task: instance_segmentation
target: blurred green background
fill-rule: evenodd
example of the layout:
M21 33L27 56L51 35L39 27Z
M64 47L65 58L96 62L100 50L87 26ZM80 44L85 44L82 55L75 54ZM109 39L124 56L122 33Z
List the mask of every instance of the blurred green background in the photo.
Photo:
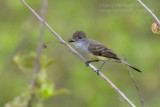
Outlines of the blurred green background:
M109 0L105 1L95 0L54 0L48 0L48 5L46 15L46 21L66 42L76 30L81 30L85 31L87 36L104 44L113 50L119 57L123 58L124 53L129 63L139 67L144 73L139 73L133 70L131 70L142 92L144 99L145 107L160 107L160 43L159 41L160 35L156 35L152 33L151 28L152 23L155 21L151 15L146 11L143 8L136 0ZM70 52L68 48L58 43L53 43L48 45L47 49L43 50L43 54L47 55L51 59L53 59L54 63L47 70L50 80L54 83L55 90L62 88L69 90L69 94L64 94L52 97L44 100L44 107L119 107L130 107L127 103L121 100L122 99L104 80L99 77L88 67L75 55ZM37 43L40 30L40 23L30 11L18 0L0 0L0 30L1 28L0 37L0 81L0 106L2 107L7 103L22 93L30 83L25 74L17 66L13 61L14 56L21 52L28 54L32 52L36 52ZM102 69L102 72L113 81L118 88L123 91L128 98L138 107L140 106L140 102L139 97L124 65L108 61ZM160 12L159 0L146 0L145 4L160 18L159 10ZM25 0L39 14L43 4L43 0ZM44 37L43 42L45 42L58 39L46 28L44 30ZM100 63L94 65L98 67ZM33 70L29 71L33 73Z

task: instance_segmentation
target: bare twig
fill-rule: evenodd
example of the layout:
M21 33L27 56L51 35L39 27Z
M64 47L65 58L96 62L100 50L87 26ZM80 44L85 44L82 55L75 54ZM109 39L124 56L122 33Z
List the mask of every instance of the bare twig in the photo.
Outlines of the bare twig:
M140 0L137 0L149 13L153 16L156 21L160 24L160 21L159 20L153 12Z
M34 70L34 74L32 80L31 86L31 90L35 88L36 86L37 88L37 84L36 84L38 76L40 72L40 63L39 59L40 61L41 52L42 48L41 50L43 36L44 30L44 26L43 21L40 26L40 35L38 39L37 48L37 55L35 61ZM41 13L42 19L45 19L46 13L46 9L48 4L48 0L44 0L43 6L41 10ZM31 91L30 99L29 99L27 107L31 107L32 105L33 99L35 98L35 94L34 91Z
M128 66L126 66L127 68L127 70L132 80L132 82L134 85L138 93L140 99L141 105L143 107L144 107L144 100L141 92L137 83L135 79ZM123 55L124 57L125 62L126 61L126 57L127 56Z
M85 62L87 61L75 50L60 37L62 36L60 36L46 23L33 9L25 2L23 1L25 0L21 0L22 3L35 15L38 19L39 20L54 34L61 42L69 48L72 52L78 56ZM111 87L115 89L115 92L116 90L128 104L130 104L131 107L136 107L125 95L122 91L121 91L114 85L112 81L111 81L101 72L99 72L99 76L101 77L107 82L111 85ZM96 72L97 68L96 68L91 64L88 65L95 71L93 72Z
M49 41L44 44L52 43L56 43L54 42L59 43L63 44L63 42L59 41Z
M42 49L48 48L47 47L48 43L59 43L64 44L60 41L49 41L47 42L42 45Z
M44 25L45 24L41 23L40 28L40 35L38 39L37 48L37 55L35 61L34 72L35 70L34 77L36 78L38 76L40 69L40 62L39 62L41 54L42 49L41 48L42 44L42 40L44 31ZM46 10L48 2L48 0L44 0L44 4L42 9L41 12L42 18L45 19ZM35 78L32 83L32 87L36 86L35 85Z
M128 72L130 76L135 87L138 93L140 99L141 105L143 107L144 107L144 100L141 92L137 83L136 84L136 80L135 80L133 75L130 70L128 66L127 68Z

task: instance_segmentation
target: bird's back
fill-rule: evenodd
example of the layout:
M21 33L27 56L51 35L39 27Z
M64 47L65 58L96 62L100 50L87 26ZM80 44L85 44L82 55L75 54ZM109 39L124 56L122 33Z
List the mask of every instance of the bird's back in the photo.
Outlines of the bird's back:
M110 49L105 46L99 42L94 40L89 39L89 43L88 50L93 54L97 56L106 57L107 58L111 58L115 59L120 60L120 58L118 58L118 56Z

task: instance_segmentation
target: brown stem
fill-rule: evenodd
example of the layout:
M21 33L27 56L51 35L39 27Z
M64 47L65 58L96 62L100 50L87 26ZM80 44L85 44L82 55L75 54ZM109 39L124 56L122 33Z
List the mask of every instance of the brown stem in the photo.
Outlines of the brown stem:
M43 36L44 30L44 25L45 24L41 23L40 28L40 34L38 39L37 48L37 55L35 59L34 70L34 74L32 78L31 87L31 93L30 98L29 98L27 107L32 107L32 104L34 99L36 95L35 95L34 91L32 91L36 86L37 88L37 83L36 83L38 76L40 72L40 60L39 62L40 59L42 48L41 49ZM48 4L48 0L44 0L43 6L41 10L41 13L42 19L45 19L46 13L46 9Z

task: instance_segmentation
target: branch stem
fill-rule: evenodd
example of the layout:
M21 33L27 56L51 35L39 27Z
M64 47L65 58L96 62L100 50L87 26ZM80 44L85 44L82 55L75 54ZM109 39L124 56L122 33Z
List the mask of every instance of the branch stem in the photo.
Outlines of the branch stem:
M137 0L149 13L153 16L156 21L160 24L160 21L152 11L140 0Z
M34 72L31 83L31 91L30 98L29 98L27 107L32 107L32 104L34 99L36 95L35 95L34 91L32 91L36 86L37 88L37 82L36 84L38 76L40 72L40 60L41 54L42 48L41 50L43 35L44 31L44 27L45 27L43 23L41 23L40 28L40 34L38 39L37 48L37 55L35 59L34 68ZM45 19L46 13L46 9L48 4L48 0L44 0L43 6L41 10L41 13L42 19Z

